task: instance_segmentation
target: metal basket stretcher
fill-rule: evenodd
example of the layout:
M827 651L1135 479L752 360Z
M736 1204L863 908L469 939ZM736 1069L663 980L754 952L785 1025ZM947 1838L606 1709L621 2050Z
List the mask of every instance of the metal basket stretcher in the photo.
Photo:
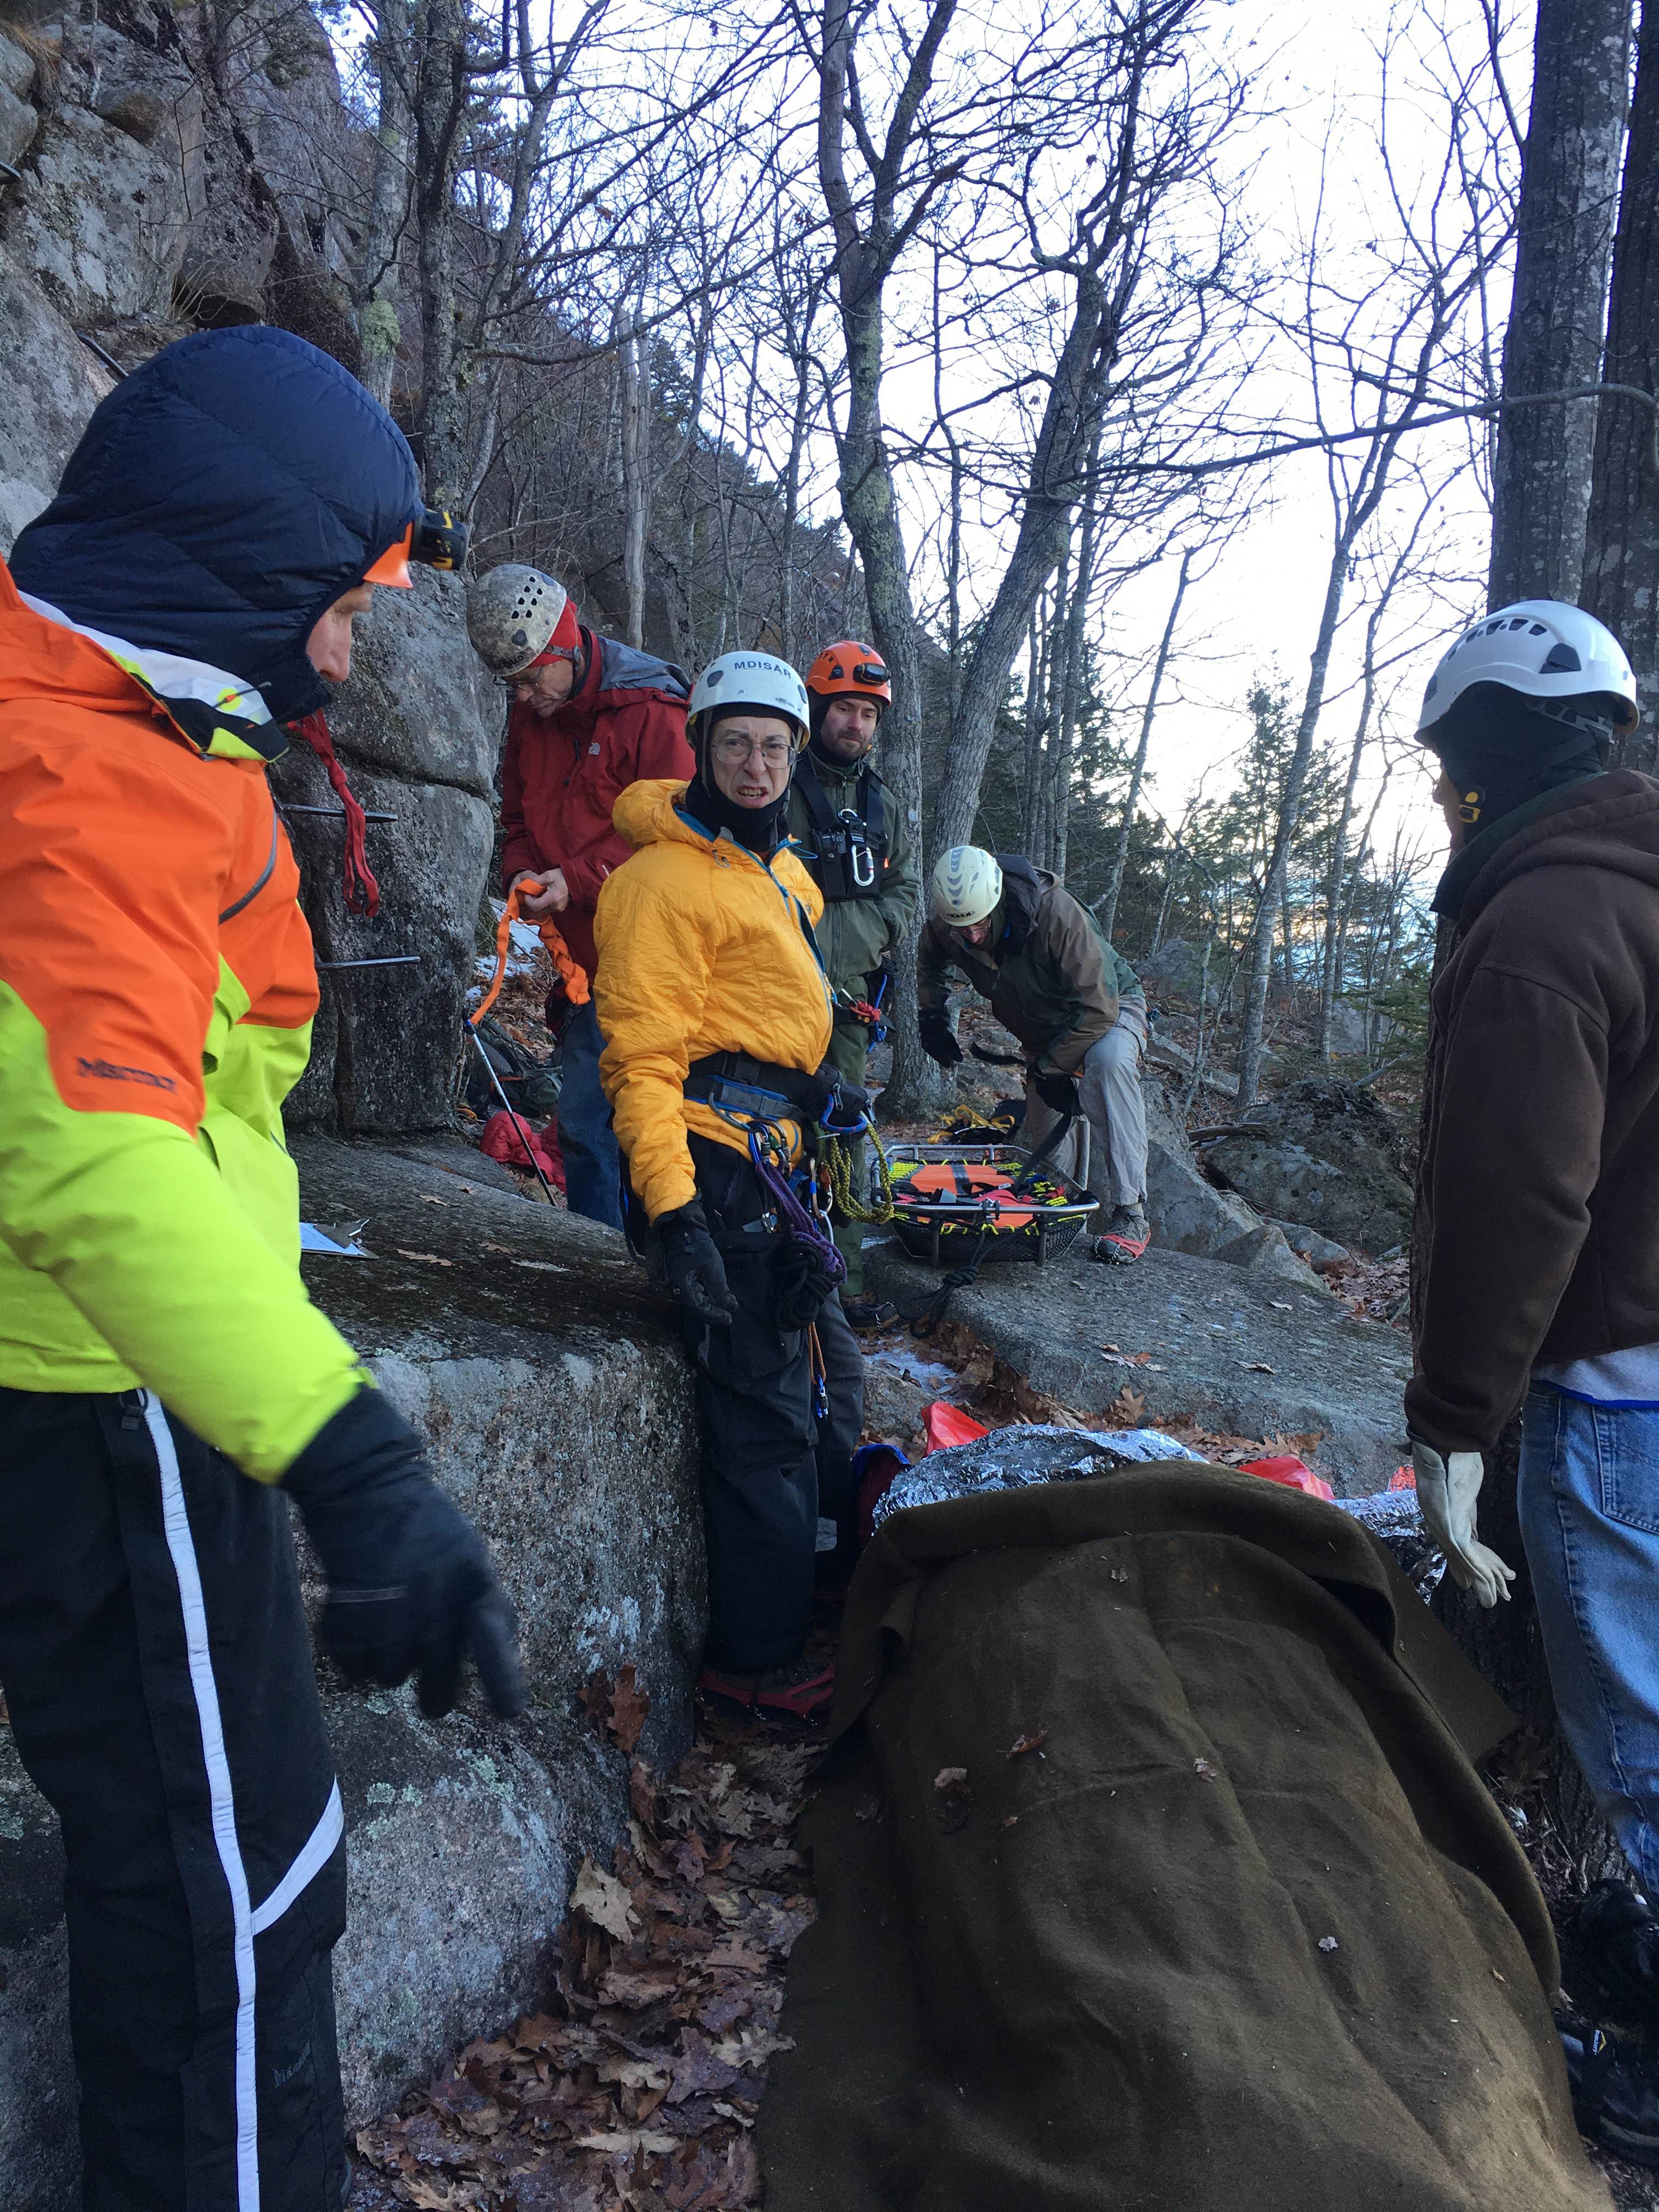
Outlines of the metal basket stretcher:
M903 1200L904 1169L933 1164L1001 1169L1012 1183L1030 1167L1030 1152L1017 1145L994 1143L978 1145L951 1140L938 1143L889 1144L884 1149L892 1176L894 1233L908 1255L935 1267L953 1267L979 1247L979 1261L1023 1260L1041 1265L1068 1250L1099 1206L1097 1198L1045 1163L1031 1193L1008 1200L941 1195L919 1200ZM999 1225L998 1212L1018 1216L1018 1225Z

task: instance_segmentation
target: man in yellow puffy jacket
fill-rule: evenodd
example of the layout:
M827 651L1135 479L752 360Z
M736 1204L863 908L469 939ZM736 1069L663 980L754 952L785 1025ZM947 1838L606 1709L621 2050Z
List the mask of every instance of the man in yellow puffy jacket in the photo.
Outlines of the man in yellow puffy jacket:
M806 737L807 702L799 674L769 654L734 652L711 663L693 688L687 725L697 765L692 781L641 781L616 801L615 824L636 850L607 880L598 900L596 994L606 1042L600 1069L632 1186L681 1309L684 1339L696 1364L711 1612L702 1686L740 1703L805 1717L829 1702L834 1669L802 1658L810 1623L820 1512L844 1528L852 1508L851 1460L862 1420L862 1358L831 1285L841 1267L829 1238L793 1234L750 1145L784 1162L799 1157L802 1129L838 1103L856 1115L865 1103L823 1065L831 1036L831 999L812 933L823 897L783 838L791 766Z
M295 864L265 778L289 722L315 711L349 666L352 625L378 582L403 583L423 512L410 450L388 416L338 365L289 333L252 326L186 338L135 372L98 408L52 504L21 535L0 579L0 1674L21 1760L60 1818L65 1847L71 2008L88 2212L337 2212L348 2186L328 1956L345 1917L342 1808L318 1705L283 1486L301 1509L329 1583L321 1633L349 1678L395 1684L418 1672L426 1711L448 1710L469 1648L500 1710L523 1706L511 1615L476 1534L429 1476L418 1437L384 1402L351 1348L308 1301L298 1269L297 1180L283 1142L281 1103L306 1064L318 991Z

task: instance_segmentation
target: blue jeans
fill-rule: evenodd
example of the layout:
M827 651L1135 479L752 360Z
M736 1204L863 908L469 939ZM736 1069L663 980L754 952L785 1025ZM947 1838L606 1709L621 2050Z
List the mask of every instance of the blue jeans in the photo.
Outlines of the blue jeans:
M561 1091L557 1122L560 1148L566 1175L568 1210L619 1230L622 1225L619 1188L620 1157L611 1123L611 1112L599 1080L599 1060L605 1042L592 1002L571 1012L562 1032Z
M1659 1409L1608 1408L1535 1385L1526 1400L1518 1490L1519 1514L1556 1706L1568 1743L1648 1897L1659 1901Z

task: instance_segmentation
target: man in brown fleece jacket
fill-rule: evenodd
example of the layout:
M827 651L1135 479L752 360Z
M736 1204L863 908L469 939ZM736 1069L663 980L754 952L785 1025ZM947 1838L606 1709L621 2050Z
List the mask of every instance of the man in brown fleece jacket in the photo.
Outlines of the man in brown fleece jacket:
M1569 1742L1646 1891L1659 1884L1659 780L1605 765L1613 738L1637 726L1636 684L1619 641L1589 615L1557 602L1504 607L1461 636L1434 672L1419 731L1443 768L1437 793L1453 830L1452 857L1433 902L1441 923L1425 1071L1422 1155L1413 1237L1414 1374L1405 1395L1420 1501L1456 1579L1487 1607L1507 1595L1512 1571L1475 1534L1483 1455L1524 1405L1518 1512L1556 1700ZM1659 2021L1659 1923L1631 1891L1610 1884L1589 1900L1582 1932L1632 2009Z

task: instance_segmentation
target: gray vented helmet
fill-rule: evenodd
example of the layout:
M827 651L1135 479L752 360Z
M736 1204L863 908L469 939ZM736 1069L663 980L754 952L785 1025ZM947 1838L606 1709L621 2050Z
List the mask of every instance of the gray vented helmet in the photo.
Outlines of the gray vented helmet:
M561 624L572 632L571 657L574 659L574 616L566 620L568 599L558 580L528 565L504 562L469 582L467 599L467 623L471 642L493 676L505 681L520 673L550 647Z

